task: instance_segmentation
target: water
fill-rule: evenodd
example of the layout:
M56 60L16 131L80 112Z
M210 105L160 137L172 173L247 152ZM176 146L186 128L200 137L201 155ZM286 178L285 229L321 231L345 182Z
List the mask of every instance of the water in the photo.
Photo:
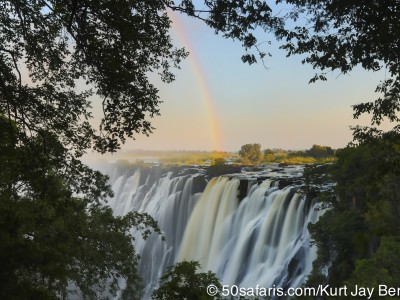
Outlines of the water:
M203 271L214 271L223 284L235 285L248 288L258 285L265 287L297 287L304 283L312 268L312 263L316 256L316 249L310 245L310 235L306 226L311 222L316 222L321 212L315 209L315 205L296 192L297 186L288 186L278 190L276 179L265 179L269 173L276 178L280 176L291 177L294 173L284 169L280 171L263 170L218 177L207 180L202 170L188 172L184 169L169 172L156 168L142 170L138 169L117 168L109 171L115 196L109 203L116 215L123 215L132 210L149 213L157 221L166 239L164 242L155 233L144 241L139 234L134 233L136 250L141 257L139 269L145 285L145 294L144 299L148 299L167 267L183 260L199 260ZM245 193L240 193L241 182L248 185ZM293 169L299 175L299 168Z

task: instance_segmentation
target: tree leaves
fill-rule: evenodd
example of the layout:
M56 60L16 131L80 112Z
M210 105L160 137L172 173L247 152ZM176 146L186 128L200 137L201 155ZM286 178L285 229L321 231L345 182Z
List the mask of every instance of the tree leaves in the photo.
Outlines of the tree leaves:
M188 55L185 51L173 47L168 32L170 24L165 5L160 1L120 1L116 3L108 1L3 1L2 5L0 36L1 46L0 50L2 67L0 73L0 105L3 112L7 113L8 117L26 125L30 134L35 134L41 128L56 134L65 145L74 145L78 155L93 144L100 152L115 151L121 142L135 133L149 134L152 130L151 123L144 119L159 114L158 107L159 102L158 90L148 81L148 71L159 70L166 82L174 79L169 69L178 65L181 59ZM104 116L99 134L86 125L86 131L79 130L83 120L90 118L90 99L92 86L103 101ZM82 80L89 84L84 92L78 93L75 88L78 82L82 89ZM26 66L27 70L21 83L22 66ZM84 140L90 142L80 143Z
M394 123L399 121L397 116L400 105L400 50L400 35L398 1L394 0L376 1L348 1L344 2L339 0L325 1L314 0L314 1L290 0L286 1L278 1L279 4L285 2L293 6L284 18L297 22L301 15L307 22L302 26L296 26L292 29L285 27L275 31L277 38L285 41L281 48L286 50L289 56L297 54L306 56L303 62L311 64L315 69L334 71L336 70L344 74L350 72L354 67L359 66L369 71L377 71L383 68L388 74L388 78L378 85L376 91L381 95L376 101L358 104L353 106L355 119L365 113L371 114L371 125L379 125L385 118ZM317 74L311 79L310 83L320 80L326 80L325 73Z
M240 152L239 150L239 154L241 158L242 163L247 164L256 164L260 162L262 158L261 145L262 144L246 144L242 146Z
M121 217L114 217L111 209L104 205L112 193L107 183L108 178L99 172L92 170L71 155L53 134L41 130L38 137L21 137L17 126L6 118L0 116L0 258L3 263L0 273L0 298L31 299L37 297L44 299L64 298L74 293L85 299L97 299L110 296L122 291L128 299L137 299L141 292L140 279L136 270L138 258L134 249L131 230L138 230L145 239L153 231L161 233L156 223L149 215L133 212ZM18 139L24 143L17 143Z
M210 271L206 273L202 273L197 271L200 267L199 263L195 261L182 261L171 267L167 271L160 279L160 287L153 292L152 299L157 300L178 299L176 300L193 299L215 299L215 297L207 294L207 286L212 285L216 286L217 291L221 289L221 285L218 280L215 274Z

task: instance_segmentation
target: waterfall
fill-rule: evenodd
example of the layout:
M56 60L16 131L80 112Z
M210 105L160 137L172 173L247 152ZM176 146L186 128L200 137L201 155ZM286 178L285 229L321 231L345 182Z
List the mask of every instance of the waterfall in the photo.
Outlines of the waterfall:
M116 195L109 203L116 215L123 215L132 210L148 213L156 220L166 239L162 241L158 235L154 234L144 241L138 233L134 233L136 250L140 257L139 271L145 285L145 294L144 299L148 299L167 267L183 260L199 260L203 271L214 271L223 284L251 287L258 285L266 287L277 286L286 288L301 286L312 268L312 263L316 256L316 248L310 246L310 235L307 229L308 224L317 220L320 213L312 204L297 193L295 187L289 186L281 190L269 178L258 183L256 179L248 181L251 185L243 199L239 199L239 187L241 179L237 176L223 177L214 177L207 182L201 171L186 175L175 172L166 172L159 169L145 170L124 170L114 177L112 187Z

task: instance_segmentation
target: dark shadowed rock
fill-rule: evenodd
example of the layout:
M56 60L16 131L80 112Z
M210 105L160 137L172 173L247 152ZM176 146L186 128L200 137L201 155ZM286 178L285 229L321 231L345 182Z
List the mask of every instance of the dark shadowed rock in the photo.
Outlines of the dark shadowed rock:
M207 177L210 178L211 178L224 175L236 173L240 173L242 168L241 166L229 165L214 165L216 166L211 166L207 168Z

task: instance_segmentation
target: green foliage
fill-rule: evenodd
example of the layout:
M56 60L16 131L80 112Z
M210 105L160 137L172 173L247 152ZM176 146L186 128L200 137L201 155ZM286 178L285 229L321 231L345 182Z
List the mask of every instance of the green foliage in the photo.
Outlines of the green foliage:
M158 90L149 80L149 73L157 72L163 81L170 82L175 79L171 69L179 67L180 62L189 54L182 48L174 48L169 32L171 24L167 8L199 19L224 37L240 41L247 52L242 59L250 64L256 61L255 55L248 52L251 48L257 48L257 41L252 32L256 27L273 28L281 24L281 20L272 16L272 11L265 2L243 1L205 1L201 4L190 1L132 1L128 0L110 1L27 1L7 0L0 3L0 98L0 112L24 126L21 130L32 133L44 130L57 136L62 143L74 149L78 155L93 145L99 152L116 151L126 139L140 133L147 135L154 130L149 119L159 114L159 99ZM95 94L101 97L104 115L98 133L93 129L88 121L91 117L89 97ZM79 82L79 93L76 88ZM26 69L23 75L23 65Z
M328 146L313 145L311 149L310 149L305 152L306 154L315 158L320 158L332 156L334 155L334 152L332 148Z
M222 157L218 157L214 159L213 159L211 163L211 166L224 165L225 163L225 159Z
M259 43L254 35L252 31L258 27L266 31L269 30L273 31L282 26L283 22L282 18L274 15L271 9L265 1L228 1L224 0L208 1L199 1L186 0L177 2L171 1L166 3L172 10L183 12L190 16L197 18L205 22L209 26L214 29L217 34L220 33L226 38L240 41L246 52L242 57L243 62L251 64L257 61L256 55L249 51L254 47L261 60L265 56L271 54L263 52L259 48Z
M211 284L215 285L221 291L221 286L215 274L210 271L206 273L198 273L197 271L200 267L199 263L195 261L183 261L169 268L165 275L162 276L160 280L160 287L153 292L152 299L157 300L165 300L174 299L178 300L191 299L195 300L212 299L216 298L207 294L207 286Z
M362 285L361 279L367 285L368 274L374 272L377 278L384 279L388 268L376 262L382 258L386 246L383 241L396 235L400 228L400 199L399 186L400 178L399 165L400 149L396 140L387 137L373 140L369 143L358 145L351 145L337 152L338 161L319 173L328 172L328 176L318 177L318 170L314 170L314 180L321 179L321 184L325 180L337 182L330 197L326 197L331 209L321 217L317 223L309 227L318 248L318 258L314 265L314 270L307 284L313 285L323 283L339 286L347 282L354 284ZM320 275L329 268L329 277ZM370 286L379 281L371 281ZM387 284L383 280L380 284ZM395 256L393 262L396 263Z
M283 157L277 160L277 162L281 163L292 164L312 164L317 163L317 161L316 159L312 157L296 156L293 156L289 157Z
M270 149L266 149L263 151L263 155L265 156L270 155L272 155L276 152L274 150Z
M271 163L275 162L275 155L273 154L269 154L265 155L265 153L263 157L263 162Z
M318 250L318 258L314 263L314 268L312 273L308 280L307 284L313 286L320 284L329 284L333 286L340 286L344 280L350 278L354 268L354 259L365 257L366 242L365 235L366 226L362 216L359 212L350 210L342 212L331 210L324 214L316 224L310 224L309 229L316 243ZM329 268L329 275L327 278L323 275Z
M202 166L209 165L214 165L214 163L220 164L224 164L228 160L232 160L236 159L238 155L233 153L217 151L208 152L204 151L158 151L153 154L158 157L161 162L166 165L198 165ZM145 156L147 154L142 154Z
M284 40L282 48L287 51L288 56L298 54L304 57L302 62L311 64L314 69L319 69L323 73L318 73L309 81L327 80L326 74L336 70L344 75L357 66L361 66L364 70L375 71L385 69L385 79L375 88L379 95L376 101L360 103L353 106L354 112L353 117L357 118L366 113L371 115L371 126L378 125L385 119L394 122L399 122L400 100L400 51L394 51L399 43L400 35L398 0L376 1L368 2L368 6L362 1L342 1L338 0L328 1L317 0L313 1L291 0L279 0L277 4L286 5L293 5L283 17L296 23L300 20L307 20L298 26L284 26L275 32L278 39ZM355 139L358 140L358 132L363 131L371 134L384 132L374 127L355 127ZM394 125L393 132L398 132L398 128Z
M397 141L386 139L378 139L371 143L357 146L350 146L338 152L338 162L333 170L338 183L337 191L343 203L347 202L347 206L356 206L364 210L366 205L379 202L385 199L391 202L400 198L397 188L397 180L400 174L400 170L399 166L400 150Z
M153 116L158 114L158 90L148 81L148 71L158 70L163 80L168 82L174 79L170 70L170 66L175 66L188 55L184 50L173 48L168 33L170 23L165 6L161 1L118 1L117 5L109 1L22 1L7 0L0 3L1 18L0 35L0 68L2 105L0 111L24 126L23 129L34 133L44 130L57 136L62 142L80 153L93 142L100 152L115 151L119 146L119 141L125 141L126 136L130 137L135 133L149 134L152 130L151 123L144 119L146 115ZM104 115L99 134L95 133L87 120L91 117L89 97L94 94L93 88L102 99ZM78 78L81 88L83 82L87 84L84 91L77 93ZM27 71L22 79L20 65L26 65ZM32 80L34 84L24 83Z
M277 149L268 149L264 150L263 162L269 163L273 163L300 164L323 164L330 163L335 161L334 151L331 147L314 145L310 150L301 150L297 151Z
M292 45L288 42L283 48L288 50L289 54L307 54L306 62L311 64L316 68L338 70L344 73L351 71L354 67L360 64L365 69L374 71L379 70L382 64L387 65L390 72L395 71L398 66L395 59L399 55L391 50L399 39L398 32L398 25L395 21L398 17L397 13L398 3L394 0L389 0L384 3L377 1L366 7L363 2L343 2L336 0L327 2L318 0L305 2L300 0L279 0L279 4L285 2L295 7L286 15L295 21L301 16L307 15L313 17L307 19L305 26L296 27L292 30L283 30L277 33L279 37L291 41Z
M198 165L202 166L209 165L213 166L227 164L225 163L236 162L244 164L254 164L249 157L246 157L247 154L238 160L239 155L234 153L215 151L211 152L189 151L134 151L126 157L132 159L139 159L142 157L155 157L160 160L160 162L166 165ZM324 156L317 158L307 155L305 151L294 151L278 149L269 149L262 151L258 159L258 148L252 153L256 153L253 157L259 162L272 163L303 164L311 164L315 163L320 164L330 163L337 159L333 156ZM251 146L245 149L251 149L247 153L251 152L252 144L247 144Z
M370 258L357 261L354 273L351 279L346 283L351 290L355 285L369 287L374 287L377 291L379 285L383 284L389 287L397 287L400 280L400 271L398 267L400 263L400 237L397 236L382 237L380 246L376 252ZM393 299L393 296L379 297L378 293L375 293L371 299Z
M369 226L371 234L375 236L395 235L399 232L399 228L400 224L399 220L397 219L400 215L399 210L399 206L397 203L393 203L393 200L384 199L374 203L369 203L365 214L366 222Z
M244 164L256 164L260 162L262 158L261 145L262 144L246 144L242 146L240 152L239 150L239 154L241 158L241 162Z
M0 116L0 258L2 265L0 272L0 299L54 299L67 297L69 284L75 285L77 294L86 299L96 299L106 294L113 295L122 290L127 299L135 299L141 294L140 279L137 275L136 267L138 258L135 253L130 232L134 228L141 231L145 238L153 229L159 232L157 225L152 218L145 214L131 213L123 217L114 217L110 208L105 205L105 198L111 196L110 188L105 185L106 178L99 173L88 169L76 161L66 163L65 158L67 152L54 136L42 131L40 137L33 138L20 145L14 143L20 133L15 126L10 128L8 119ZM119 280L127 282L126 288L120 286Z

